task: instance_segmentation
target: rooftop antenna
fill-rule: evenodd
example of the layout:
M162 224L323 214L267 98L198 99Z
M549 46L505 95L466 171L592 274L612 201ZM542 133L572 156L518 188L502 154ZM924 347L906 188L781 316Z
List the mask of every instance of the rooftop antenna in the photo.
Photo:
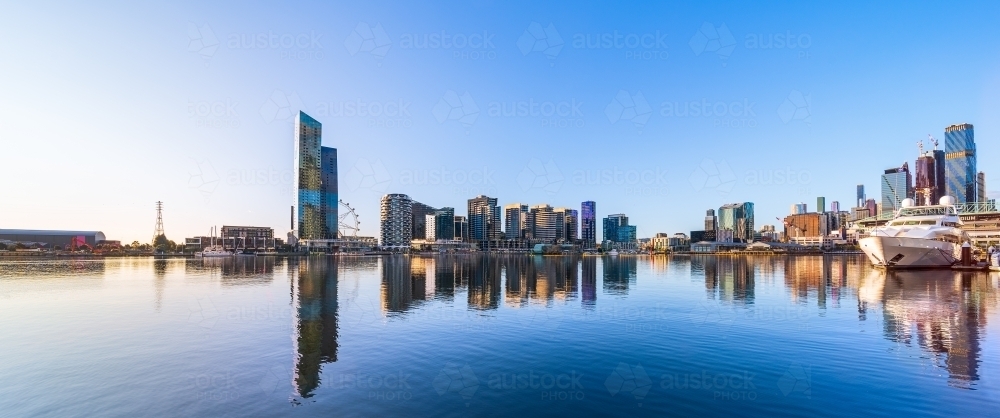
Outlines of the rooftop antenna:
M155 243L157 237L161 235L165 235L163 226L162 217L162 201L157 201L156 203L157 217L155 226L154 230L154 234L153 243Z

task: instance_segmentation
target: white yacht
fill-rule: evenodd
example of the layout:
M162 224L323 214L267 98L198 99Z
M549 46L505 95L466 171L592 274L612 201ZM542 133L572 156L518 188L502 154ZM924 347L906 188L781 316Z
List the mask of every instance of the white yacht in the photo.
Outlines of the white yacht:
M893 219L883 226L874 228L869 236L860 240L861 248L875 266L890 268L919 268L948 267L960 260L962 244L969 241L968 235L961 229L962 223L958 216L953 198L947 196L941 198L938 205L922 206L915 206L913 199L904 199Z
M229 257L233 255L233 254L227 251L221 246L207 246L203 251L195 253L195 257Z

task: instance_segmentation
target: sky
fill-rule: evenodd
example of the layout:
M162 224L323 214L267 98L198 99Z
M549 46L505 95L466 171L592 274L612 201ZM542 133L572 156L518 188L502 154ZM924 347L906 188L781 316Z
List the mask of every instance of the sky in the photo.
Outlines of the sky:
M466 200L480 194L498 198L501 206L514 202L578 208L583 200L596 200L598 216L626 213L641 237L702 229L705 210L733 202L754 201L757 225L779 224L793 203L806 202L813 211L818 195L851 208L857 183L877 198L880 173L917 157L917 143L931 135L942 141L946 125L975 124L978 162L993 196L1000 113L1000 33L994 29L1000 3L916 4L905 2L806 4L799 2L667 2L623 4L616 2L381 2L274 2L251 4L219 2L36 2L7 3L0 14L0 168L0 228L98 230L121 242L151 241L156 218L155 202L163 201L165 235L174 240L208 233L213 225L270 226L282 238L288 230L292 190L293 115L300 109L323 123L323 145L338 148L340 198L356 209L363 235L378 236L378 200L386 193L405 193L420 202L466 214Z

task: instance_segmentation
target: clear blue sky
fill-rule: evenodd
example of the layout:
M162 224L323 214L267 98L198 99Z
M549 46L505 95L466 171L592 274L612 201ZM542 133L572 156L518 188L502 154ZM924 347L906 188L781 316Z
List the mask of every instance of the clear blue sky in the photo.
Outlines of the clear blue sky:
M101 229L112 239L149 241L155 222L154 201L165 201L165 229L171 240L209 232L210 225L237 224L272 226L281 237L287 230L291 193L292 129L290 111L301 108L324 124L324 145L339 148L341 198L357 208L365 235L377 235L379 197L386 192L405 193L431 206L453 206L463 215L467 199L483 192L502 202L578 207L582 200L596 200L599 217L624 211L643 236L700 229L705 209L740 201L755 201L757 226L773 222L799 200L813 208L818 195L849 208L858 182L876 196L880 171L916 159L918 141L930 134L942 139L945 126L966 121L975 125L980 167L995 182L1000 111L1000 33L995 30L1000 4L991 1L968 4L838 4L686 2L629 6L612 2L517 3L477 1L428 4L375 2L195 3L168 4L23 2L6 4L0 16L0 168L0 228ZM705 173L720 170L717 183Z

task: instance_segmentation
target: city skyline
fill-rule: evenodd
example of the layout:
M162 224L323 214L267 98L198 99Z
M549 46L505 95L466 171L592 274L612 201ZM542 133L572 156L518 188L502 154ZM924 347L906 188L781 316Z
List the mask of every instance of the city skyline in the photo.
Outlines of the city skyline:
M447 207L482 193L506 202L601 203L599 215L623 212L636 220L639 236L700 229L700 211L728 202L753 201L760 220L784 215L790 203L823 197L844 203L855 183L877 188L881 171L898 161L914 160L913 143L929 134L943 139L943 127L968 122L976 125L978 168L996 167L1000 81L994 75L998 62L984 10L969 14L965 6L936 6L904 12L906 24L874 20L895 10L888 5L866 6L871 13L858 14L821 5L797 5L780 9L738 4L722 12L707 5L652 6L637 16L609 6L585 5L567 16L559 5L541 5L529 13L491 4L452 9L404 5L387 12L362 3L348 6L308 5L311 16L277 18L277 5L233 18L222 5L159 10L147 4L98 16L80 5L45 14L17 4L10 15L38 16L47 26L31 28L16 20L4 26L9 54L39 65L15 66L3 84L8 94L7 121L0 125L0 137L33 139L12 142L0 165L32 176L0 184L0 194L13 197L0 210L4 228L98 230L123 241L146 241L155 220L153 202L165 201L164 230L171 239L204 235L213 224L268 225L281 235L287 230L288 197L292 190L290 127L295 112L302 109L324 124L326 145L339 149L339 197L355 206L361 218L361 235L378 236L379 196L396 191ZM442 32L453 34L488 33L488 49L420 48L404 41ZM663 44L646 49L587 47L586 38L617 31L623 36L661 33ZM305 46L249 48L239 41L259 35L304 35ZM551 24L563 42L560 50L521 49L526 42L539 42L530 29L536 23L545 29ZM121 175L104 185L88 176L66 174L94 163ZM355 40L377 27L389 38L390 48L370 49ZM733 49L713 50L698 41L721 33L723 25L734 38ZM964 24L939 22L939 15L959 13L971 16ZM779 48L773 42L777 33L807 42ZM45 81L91 79L95 89ZM965 66L948 65L942 56L969 55ZM807 151L832 146L843 158ZM472 60L471 52L493 53L494 59ZM601 152L613 144L625 144L624 152ZM123 57L119 51L135 49L142 58ZM86 17L107 23L95 32ZM917 29L946 26L932 34ZM570 116L545 117L561 109ZM829 18L853 25L828 25Z

